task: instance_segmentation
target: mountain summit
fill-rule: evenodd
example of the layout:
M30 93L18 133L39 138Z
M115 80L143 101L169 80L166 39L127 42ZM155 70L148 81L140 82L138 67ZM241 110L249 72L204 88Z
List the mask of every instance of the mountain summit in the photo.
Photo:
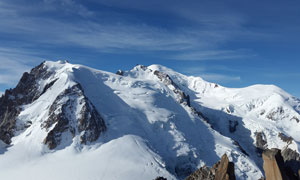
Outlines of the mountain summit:
M165 67L158 65L145 66L138 65L129 71L119 71L115 74L90 68L82 65L73 65L65 61L52 62L47 61L34 68L29 73L25 72L15 89L6 90L0 99L0 179L110 179L154 179L159 176L169 179L183 179L203 165L211 166L221 158L223 154L227 154L229 160L233 162L237 179L260 179L263 175L262 151L268 148L277 148L282 150L284 158L292 163L295 158L299 158L300 128L300 100L292 96L276 86L268 85L256 85L240 89L223 87L217 84L207 82L199 77L186 76Z

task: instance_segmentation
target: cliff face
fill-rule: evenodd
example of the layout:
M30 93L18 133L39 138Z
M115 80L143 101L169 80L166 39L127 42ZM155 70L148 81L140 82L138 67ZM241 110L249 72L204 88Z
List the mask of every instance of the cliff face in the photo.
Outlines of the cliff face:
M54 84L50 83L45 86L42 91L39 86L38 81L46 79L50 77L52 73L49 70L48 72L43 63L38 66L32 69L30 73L25 72L19 82L17 86L13 89L6 90L4 95L0 99L0 139L7 144L11 144L11 139L14 135L14 131L16 127L16 119L22 109L21 106L31 103L37 99L49 88Z

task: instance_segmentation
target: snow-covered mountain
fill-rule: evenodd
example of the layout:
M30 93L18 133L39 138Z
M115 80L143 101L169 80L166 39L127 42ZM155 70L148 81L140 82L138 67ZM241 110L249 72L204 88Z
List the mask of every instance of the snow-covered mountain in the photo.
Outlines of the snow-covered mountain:
M299 154L300 132L300 100L292 96L275 86L267 85L257 85L239 89L227 88L214 83L209 83L198 77L186 76L165 67L158 65L145 66L139 65L128 71L119 71L115 74L90 68L80 65L72 65L65 61L51 62L47 61L36 67L29 73L25 73L16 88L6 91L0 99L0 179L12 180L19 179L110 179L153 179L158 176L162 176L168 179L183 179L198 168L204 165L212 166L225 152L235 165L235 171L237 179L258 179L263 176L261 155L261 151L266 148L277 148L285 150L289 154Z

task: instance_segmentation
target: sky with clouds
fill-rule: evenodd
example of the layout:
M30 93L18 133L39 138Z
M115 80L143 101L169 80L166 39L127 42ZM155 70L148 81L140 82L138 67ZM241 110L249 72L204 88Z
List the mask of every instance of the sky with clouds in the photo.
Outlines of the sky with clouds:
M242 87L257 84L274 84L300 98L300 6L300 1L268 0L264 1L252 0L230 0L222 1L200 0L159 0L145 1L135 0L2 0L0 6L0 93L9 88L14 87L24 71L29 70L44 60L55 60L66 59L73 63L83 64L99 69L114 72L120 69L127 70L138 64L161 64L187 75L200 76L209 81L216 82L229 87Z

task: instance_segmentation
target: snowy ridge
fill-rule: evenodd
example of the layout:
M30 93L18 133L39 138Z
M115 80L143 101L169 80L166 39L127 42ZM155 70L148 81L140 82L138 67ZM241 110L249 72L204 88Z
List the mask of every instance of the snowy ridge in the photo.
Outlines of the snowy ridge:
M277 87L273 86L257 85L240 89L226 88L214 83L209 83L198 77L189 77L162 66L158 65L145 66L139 65L128 71L124 71L123 76L78 65L72 65L65 61L53 62L48 62L43 63L49 73L47 77L36 82L40 96L32 102L22 106L17 118L15 131L10 146L3 144L0 140L0 178L9 179L15 179L19 177L12 172L16 169L23 173L22 178L29 179L36 177L43 179L104 179L153 179L158 176L163 176L169 179L182 179L198 168L204 165L212 166L225 152L234 163L237 179L258 179L263 176L262 171L262 162L257 151L257 133L262 132L267 147L277 147L281 149L287 147L299 152L300 133L299 122L300 101ZM56 131L50 138L55 147L48 144L46 139L56 127ZM196 114L194 110L198 111L208 117L208 122ZM44 176L51 167L55 167L51 176ZM281 137L293 137L288 141L283 141ZM74 170L83 166L78 173L73 174ZM37 168L39 173L35 174Z

